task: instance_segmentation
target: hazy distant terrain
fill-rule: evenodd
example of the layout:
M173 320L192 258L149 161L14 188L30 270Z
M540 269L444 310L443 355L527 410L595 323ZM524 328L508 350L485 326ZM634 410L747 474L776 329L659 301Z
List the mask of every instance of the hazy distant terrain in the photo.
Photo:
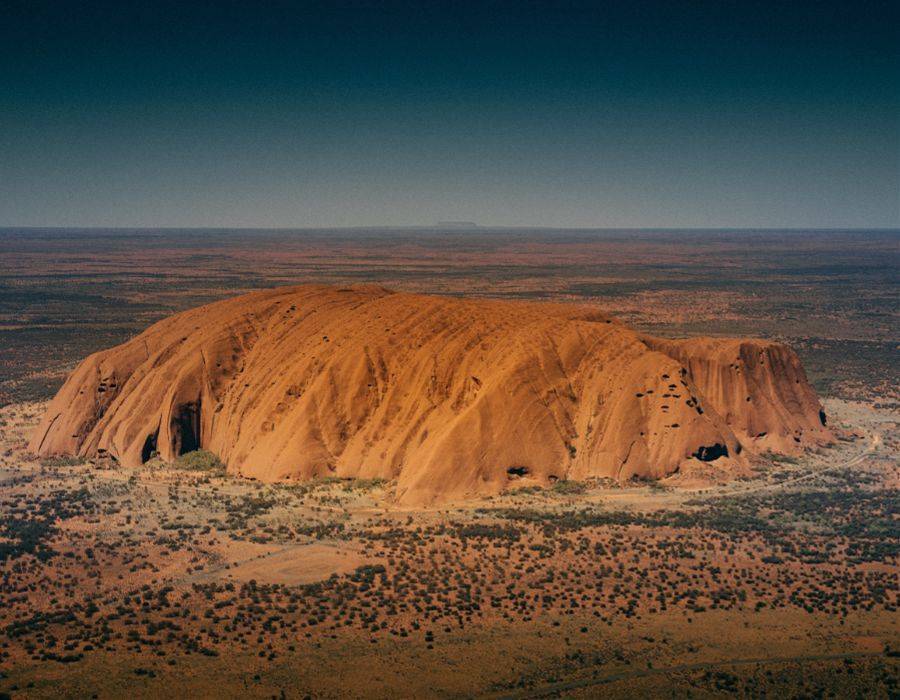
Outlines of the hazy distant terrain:
M124 340L171 312L258 288L307 282L375 282L402 290L498 297L591 301L637 328L664 335L754 335L785 340L798 351L819 391L854 399L878 387L885 400L896 402L900 375L900 231L714 231L454 230L430 229L272 230L0 230L0 345L5 351L0 364L0 401L50 397L77 358Z

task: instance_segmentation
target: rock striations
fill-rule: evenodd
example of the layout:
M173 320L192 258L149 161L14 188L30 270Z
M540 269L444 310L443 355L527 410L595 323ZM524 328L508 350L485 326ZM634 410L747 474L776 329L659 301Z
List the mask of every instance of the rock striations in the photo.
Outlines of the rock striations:
M378 287L301 286L272 289L218 302L165 319L123 345L91 355L78 366L52 402L30 445L38 455L65 453L111 457L130 468L157 454L167 460L201 447L217 454L233 473L268 481L324 477L396 479L399 502L414 505L500 492L509 485L595 477L658 479L705 461L725 470L747 470L748 453L764 450L792 452L831 440L822 409L795 354L782 344L759 340L710 339L665 340L644 336L588 306L477 300L395 293Z

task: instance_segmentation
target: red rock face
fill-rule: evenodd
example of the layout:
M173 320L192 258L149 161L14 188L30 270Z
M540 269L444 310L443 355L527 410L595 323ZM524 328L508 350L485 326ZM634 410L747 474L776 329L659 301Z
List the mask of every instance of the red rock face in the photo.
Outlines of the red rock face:
M471 300L396 293L380 288L303 286L263 291L201 307L161 321L125 344L93 355L82 362L55 397L30 446L38 454L108 455L131 468L156 452L167 461L198 447L216 452L233 473L270 481L328 476L397 479L400 502L418 504L500 492L512 483L550 483L557 479L601 476L663 478L692 460L711 461L726 469L745 470L748 453L759 449L793 451L832 439L819 417L821 407L794 353L784 345L757 340L701 339L670 341L643 336L587 306Z
M826 426L826 418L818 398L808 382L804 371L795 353L783 344L753 339L724 339L698 338L683 340L666 340L644 337L648 346L665 353L680 362L701 392L716 409L744 446L756 452L768 451L795 455L806 447L830 442L834 437Z

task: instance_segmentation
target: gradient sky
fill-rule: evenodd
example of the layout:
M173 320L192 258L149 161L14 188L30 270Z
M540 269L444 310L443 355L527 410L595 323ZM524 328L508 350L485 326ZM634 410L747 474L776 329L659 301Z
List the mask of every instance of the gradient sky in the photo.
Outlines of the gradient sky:
M468 3L118 2L3 0L0 22L0 226L333 226L412 225L459 219L500 226L671 227L900 227L900 33L896 2Z

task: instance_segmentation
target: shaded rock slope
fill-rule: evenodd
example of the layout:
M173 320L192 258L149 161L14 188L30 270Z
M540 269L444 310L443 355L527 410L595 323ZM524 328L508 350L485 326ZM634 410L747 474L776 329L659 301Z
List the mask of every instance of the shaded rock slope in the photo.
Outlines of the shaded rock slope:
M156 454L167 460L200 447L216 453L233 473L268 481L330 476L397 479L399 502L414 505L499 492L513 483L551 483L557 479L598 477L659 479L702 461L727 470L746 471L748 454L762 450L792 452L831 440L820 405L795 354L786 346L768 341L704 338L676 341L645 337L593 308L573 305L464 299L396 293L377 287L298 286L268 290L218 302L167 318L120 346L91 355L78 366L52 402L30 445L35 453L112 457L128 468L138 465Z

